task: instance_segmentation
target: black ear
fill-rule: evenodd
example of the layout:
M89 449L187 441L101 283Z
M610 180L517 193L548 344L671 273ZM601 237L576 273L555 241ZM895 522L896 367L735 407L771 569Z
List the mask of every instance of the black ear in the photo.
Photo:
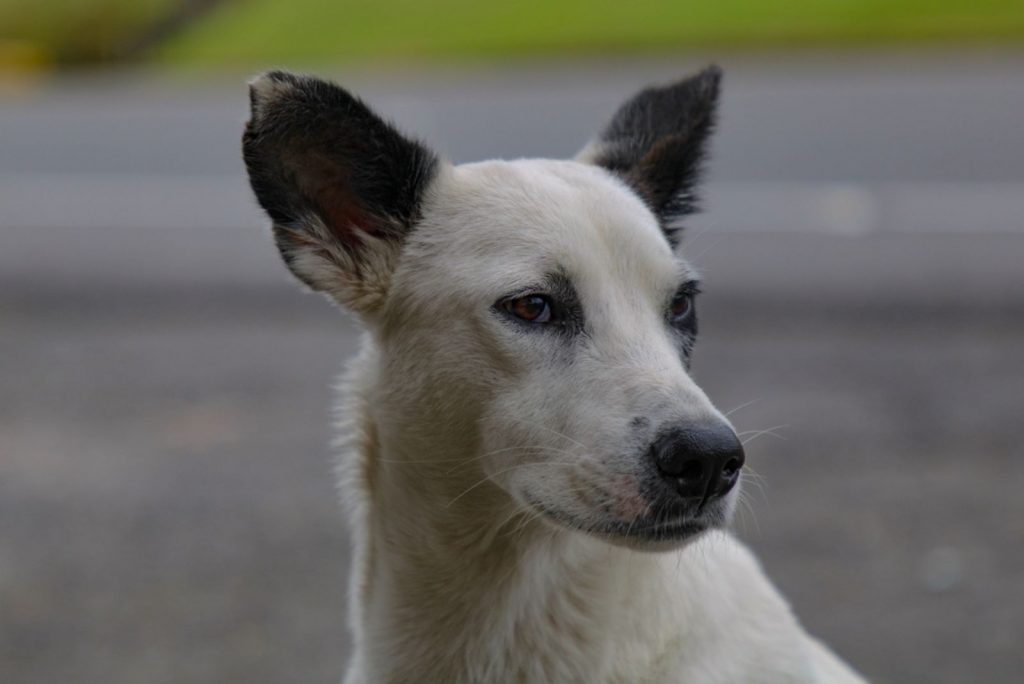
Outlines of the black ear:
M313 78L272 70L250 83L251 116L243 135L243 155L255 197L272 220L275 241L285 261L294 274L313 289L326 292L340 302L358 311L372 310L386 295L390 276L404 237L418 220L425 189L437 172L437 157L420 144L407 139L341 87Z
M715 66L710 66L693 76L668 86L645 89L621 106L603 132L580 153L579 160L597 164L618 175L640 195L660 220L671 243L677 243L675 221L697 210L696 188L709 137L714 126L722 70Z

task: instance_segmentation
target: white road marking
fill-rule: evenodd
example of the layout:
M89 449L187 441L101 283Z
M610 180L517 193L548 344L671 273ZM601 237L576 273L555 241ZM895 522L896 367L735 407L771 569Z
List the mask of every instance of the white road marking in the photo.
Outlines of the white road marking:
M686 223L702 230L735 233L807 233L854 237L881 232L935 234L1024 234L1024 182L905 182L880 183L790 182L711 182L705 191L704 212ZM173 175L0 174L0 228L56 228L160 230L187 227L212 229L263 226L265 222L242 174Z

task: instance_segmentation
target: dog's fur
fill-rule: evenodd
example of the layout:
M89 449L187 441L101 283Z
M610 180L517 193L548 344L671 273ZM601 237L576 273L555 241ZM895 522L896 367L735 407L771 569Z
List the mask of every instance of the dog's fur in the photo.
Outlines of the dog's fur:
M271 71L251 83L252 114L242 144L254 194L270 216L277 245L295 276L356 314L368 331L347 380L347 445L339 470L356 546L351 591L354 652L345 682L443 683L496 682L853 682L862 681L818 642L807 636L748 551L722 529L732 514L737 488L687 509L660 477L649 453L656 438L680 423L731 427L689 376L689 352L697 332L692 307L696 277L677 247L677 220L694 209L694 187L714 119L720 73L713 67L668 87L647 89L625 104L600 136L571 161L517 160L452 166L396 131L345 90L313 78ZM517 307L549 305L552 321L535 320Z

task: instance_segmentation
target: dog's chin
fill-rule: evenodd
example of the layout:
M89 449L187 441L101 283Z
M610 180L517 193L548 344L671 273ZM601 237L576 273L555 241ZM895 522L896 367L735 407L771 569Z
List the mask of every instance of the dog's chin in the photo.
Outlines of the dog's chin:
M725 501L713 502L697 513L671 517L657 511L647 516L631 521L610 519L584 520L531 498L527 500L530 508L548 523L562 529L567 529L599 539L610 544L635 550L655 552L675 550L687 545L709 530L724 528L728 524L729 508Z
M667 524L663 524L652 528L638 529L631 525L612 524L604 528L595 528L588 531L591 535L613 545L640 551L658 552L674 550L684 547L707 531L718 526L698 519L689 519Z

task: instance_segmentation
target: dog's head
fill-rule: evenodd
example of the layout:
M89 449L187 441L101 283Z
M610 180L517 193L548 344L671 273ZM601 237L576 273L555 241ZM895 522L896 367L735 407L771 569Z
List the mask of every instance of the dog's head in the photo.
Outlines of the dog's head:
M697 277L678 251L677 220L694 209L694 187L714 119L720 73L711 68L675 84L643 91L620 108L604 131L572 161L524 160L449 166L421 144L405 138L343 89L319 80L274 71L258 78L251 86L252 115L242 141L254 193L273 221L274 238L286 263L298 278L356 313L372 331L381 350L378 394L397 428L423 443L447 439L454 453L475 453L468 465L508 494L514 503L559 524L637 547L668 547L729 520L745 455L733 429L689 376L689 356L696 337Z

